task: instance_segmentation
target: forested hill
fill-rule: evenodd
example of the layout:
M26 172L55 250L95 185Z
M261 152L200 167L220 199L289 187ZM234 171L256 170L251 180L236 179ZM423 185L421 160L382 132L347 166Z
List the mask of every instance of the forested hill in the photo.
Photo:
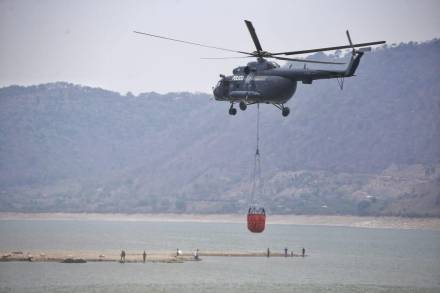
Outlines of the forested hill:
M162 95L153 92L123 95L102 89L59 82L26 87L12 86L0 88L0 211L130 212L187 212L196 213L241 212L247 209L250 188L249 181L255 146L256 107L251 107L233 117L227 114L229 104L213 101L211 94L173 93ZM389 215L424 216L440 216L440 39L420 44L412 43L378 49L364 55L356 76L345 80L344 91L339 90L336 80L315 81L312 85L299 84L296 94L288 103L292 114L284 119L278 109L268 105L261 106L261 139L262 171L265 183L264 196L259 200L272 213ZM333 59L346 59L337 55Z

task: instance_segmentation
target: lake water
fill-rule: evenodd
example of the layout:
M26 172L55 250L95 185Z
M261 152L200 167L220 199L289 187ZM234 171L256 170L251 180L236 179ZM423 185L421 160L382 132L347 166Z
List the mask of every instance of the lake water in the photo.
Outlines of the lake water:
M231 223L157 222L50 220L0 220L0 251L18 250L25 251L86 250L100 251L125 249L129 252L152 251L175 251L178 247L185 252L198 248L202 251L265 251L269 246L272 251L282 252L285 246L298 254L303 246L310 256L305 258L261 257L256 258L236 257L204 257L201 262L128 264L110 263L65 264L57 263L0 263L0 292L7 292L440 292L440 232L423 230L374 229L339 227L286 225L268 225L264 234L253 234L248 232L243 224Z

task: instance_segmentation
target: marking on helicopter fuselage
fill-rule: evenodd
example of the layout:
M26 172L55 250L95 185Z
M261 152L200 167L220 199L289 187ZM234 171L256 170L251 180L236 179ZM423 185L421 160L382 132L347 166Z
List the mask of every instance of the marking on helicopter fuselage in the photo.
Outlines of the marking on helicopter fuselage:
M244 76L240 75L234 75L232 78L233 81L240 81L244 80Z

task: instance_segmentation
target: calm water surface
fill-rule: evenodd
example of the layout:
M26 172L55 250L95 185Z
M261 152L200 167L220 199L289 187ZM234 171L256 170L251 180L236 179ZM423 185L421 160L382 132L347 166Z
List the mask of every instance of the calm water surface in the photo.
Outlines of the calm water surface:
M311 257L301 258L248 258L204 257L203 261L174 264L149 263L143 264L96 263L76 264L46 263L0 263L0 292L7 292L231 292L440 292L440 232L434 231L381 229L287 225L269 225L263 234L250 234L243 224L223 223L129 222L121 221L1 220L0 225L0 250L44 251L59 250L93 250L97 251L126 249L129 253L136 251L174 251L177 247L185 251L191 251L198 247L201 251L264 251L269 247L274 251L282 251L286 247L298 253L303 246Z

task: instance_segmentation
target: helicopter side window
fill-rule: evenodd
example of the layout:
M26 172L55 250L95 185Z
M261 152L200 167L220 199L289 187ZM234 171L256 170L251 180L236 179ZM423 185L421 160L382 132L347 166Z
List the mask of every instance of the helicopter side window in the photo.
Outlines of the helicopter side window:
M268 65L270 65L269 68L271 69L275 68L279 68L280 67L277 63L273 62L269 62Z

